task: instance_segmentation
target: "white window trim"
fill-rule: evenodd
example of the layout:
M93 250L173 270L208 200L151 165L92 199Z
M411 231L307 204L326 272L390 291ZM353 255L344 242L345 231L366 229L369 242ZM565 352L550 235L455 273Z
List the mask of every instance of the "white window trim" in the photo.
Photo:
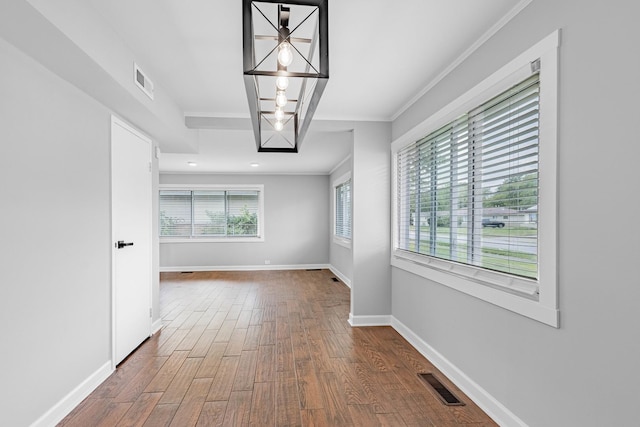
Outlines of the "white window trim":
M228 190L235 190L258 191L259 195L258 208L259 206L258 219L258 236L246 237L184 237L176 238L160 236L159 240L160 244L173 243L244 243L265 242L264 201L264 184L233 185L215 184L216 185L198 184L189 185L177 184L161 184L158 191L165 190L209 190L213 191Z
M393 171L392 200L392 222L393 246L391 265L554 327L559 327L557 260L557 118L559 30L556 30L460 97L400 137L392 143L392 167ZM464 113L523 80L530 74L531 63L537 59L541 62L540 77L539 181L540 205L538 231L538 280L522 279L509 275L405 251L398 248L397 209L397 154L401 149L442 126Z
M350 249L352 244L352 240L335 234L336 228L336 191L337 187L351 179L351 172L347 172L347 173L334 180L332 184L332 204L333 208L332 217L332 228L333 242L336 244L344 247ZM353 184L351 187L351 193L353 196ZM351 203L351 209L353 209L353 203ZM353 223L352 225L352 234L353 232Z

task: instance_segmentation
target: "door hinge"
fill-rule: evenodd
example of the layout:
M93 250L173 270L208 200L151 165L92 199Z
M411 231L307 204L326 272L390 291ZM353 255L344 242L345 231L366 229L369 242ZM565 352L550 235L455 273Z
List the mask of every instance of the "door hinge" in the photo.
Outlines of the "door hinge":
M152 172L152 162L149 162L149 172Z
M149 316L152 317L152 308L150 308L149 311Z

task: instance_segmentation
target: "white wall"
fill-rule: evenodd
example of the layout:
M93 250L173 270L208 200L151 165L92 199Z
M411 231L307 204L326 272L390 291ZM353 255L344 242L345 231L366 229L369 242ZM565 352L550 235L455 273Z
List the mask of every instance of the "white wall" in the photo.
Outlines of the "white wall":
M353 205L353 277L351 289L351 308L350 317L352 325L363 325L385 323L391 313L390 225L390 157L391 123L361 122L355 125L354 132L352 183Z
M161 84L154 85L154 100L149 99L133 82L133 64L136 60L152 81L157 81L154 73L141 60L91 3L81 0L23 0L2 3L0 17L0 23L15 45L20 47L49 68L112 110L118 112L151 137L167 151L185 149L185 145L196 151L198 147L197 133L185 127L183 111L167 94Z
M160 243L160 270L171 270L194 267L236 267L234 268L265 266L265 260L270 260L270 267L283 266L327 265L329 261L329 246L328 239L330 223L327 195L329 191L329 177L325 175L227 175L205 174L160 174L160 184L264 184L265 242L243 243L238 242L206 243Z
M338 167L333 171L329 178L330 183L329 194L330 206L329 217L330 221L329 236L329 257L332 270L338 274L350 287L353 274L353 262L352 249L339 244L335 243L333 238L335 229L334 216L335 218L335 197L333 184L344 175L352 171L352 157L349 157Z
M626 1L599 2L536 0L393 123L394 139L476 84L514 57L557 28L561 28L559 116L559 279L560 329L555 329L397 269L393 269L393 315L483 389L529 426L625 426L637 424L637 401L640 394L640 322L638 272L640 222L632 220L603 222L602 214L613 210L630 219L639 211L637 161L640 156L640 145L631 128L638 116L640 57L637 44L640 34L637 19L640 9L637 3Z
M0 426L25 426L31 424L76 387L110 360L110 268L110 113L96 102L36 63L0 38L0 170L2 242L0 301L0 322L3 326L0 362Z

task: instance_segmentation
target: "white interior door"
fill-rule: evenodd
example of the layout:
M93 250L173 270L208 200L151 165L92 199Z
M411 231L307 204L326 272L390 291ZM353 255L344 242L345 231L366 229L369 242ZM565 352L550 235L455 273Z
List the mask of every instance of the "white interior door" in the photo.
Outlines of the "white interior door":
M113 261L113 353L114 366L119 363L151 334L151 256L152 205L151 140L113 116L111 128L112 160L112 213Z

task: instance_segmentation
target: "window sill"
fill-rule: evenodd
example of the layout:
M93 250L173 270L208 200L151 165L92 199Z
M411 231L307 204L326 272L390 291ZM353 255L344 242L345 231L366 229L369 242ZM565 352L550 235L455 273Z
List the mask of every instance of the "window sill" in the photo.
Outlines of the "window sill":
M351 239L348 239L334 235L333 238L333 242L338 245L344 247L348 249L351 249Z
M538 301L537 282L530 280L516 278L482 269L428 257L399 250L395 250L391 258L391 265L395 267L472 296L495 305L554 327L559 327L558 309L545 306Z
M161 237L159 241L160 244L171 243L257 243L265 241L264 237L237 237L215 238L208 237L196 238L184 238L186 237L178 238L165 238Z

